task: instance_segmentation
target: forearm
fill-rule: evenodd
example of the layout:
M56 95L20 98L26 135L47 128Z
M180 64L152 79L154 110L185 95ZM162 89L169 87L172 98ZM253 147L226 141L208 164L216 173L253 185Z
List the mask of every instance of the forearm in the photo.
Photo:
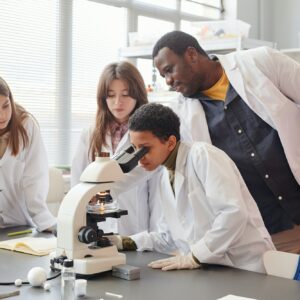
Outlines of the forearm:
M169 233L149 232L145 231L131 236L129 237L135 242L137 249L137 251L154 251L168 254L172 253L177 250L177 247Z
M134 188L142 182L146 181L152 173L153 172L148 172L144 170L140 167L137 167L134 169L129 173L126 173L122 179L114 183L112 188L111 188L110 192L113 198L117 197L121 194L125 192L129 191Z

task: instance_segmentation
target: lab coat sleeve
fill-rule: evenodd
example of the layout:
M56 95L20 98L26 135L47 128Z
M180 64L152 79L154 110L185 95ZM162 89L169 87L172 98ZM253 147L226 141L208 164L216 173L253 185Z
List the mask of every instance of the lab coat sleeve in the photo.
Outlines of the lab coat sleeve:
M89 158L90 136L90 131L86 129L84 130L83 130L80 136L76 150L72 160L71 171L71 187L72 187L80 182L80 177L82 173L87 166L91 161Z
M278 50L266 47L262 47L260 51L262 51L261 55L257 55L254 59L256 63L269 79L278 87L280 91L290 99L299 105L300 103L300 95L299 91L300 81L300 64L291 58L279 51Z
M203 141L211 143L211 139L209 133L204 111L202 106L198 99L186 98L181 93L176 93L176 99L174 99L170 102L169 107L177 114L180 119L180 132L181 140L187 142L199 141Z
M124 174L124 176L122 179L115 182L110 190L111 196L114 198L118 197L119 195L132 189L136 187L141 183L146 181L150 179L152 175L156 172L156 170L152 171L145 171L142 167L138 166L128 173Z
M161 193L158 187L160 185L161 177L163 171L163 167L158 167L150 176L148 182L149 192L148 197L150 213L150 219L149 230L141 232L137 234L130 236L135 242L137 246L137 251L155 251L168 254L175 251L177 248L173 240L167 224L164 217L161 204Z
M203 148L195 148L196 152L193 158L194 169L201 183L204 187L206 198L211 211L214 216L214 220L211 225L210 229L204 234L203 238L191 246L192 253L196 256L199 261L205 263L218 263L228 265L232 265L230 259L226 254L227 250L235 244L244 233L248 218L248 213L243 198L241 183L241 177L236 167L227 155L222 151L208 144Z
M157 223L157 227L158 227L157 231L150 232L144 231L134 235L130 236L135 242L137 247L137 251L156 251L161 253L170 254L177 250L177 246L173 240L170 232L165 221L162 215L160 219Z
M29 117L26 121L25 128L27 131L29 139L29 143L25 149L25 160L24 171L22 181L22 189L24 193L25 201L29 214L39 230L42 231L55 225L56 224L56 220L48 210L46 202L49 186L49 167L45 147L42 140L39 128L35 121Z

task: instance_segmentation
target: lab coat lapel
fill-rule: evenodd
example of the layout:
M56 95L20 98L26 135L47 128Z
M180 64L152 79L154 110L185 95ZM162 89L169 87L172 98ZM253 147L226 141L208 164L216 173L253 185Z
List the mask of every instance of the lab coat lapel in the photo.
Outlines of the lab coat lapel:
M127 131L122 138L119 143L117 147L115 152L117 153L120 152L121 149L124 149L124 146L127 142L128 146L130 145L129 132Z
M0 168L8 158L8 152L10 151L9 147L7 147L2 157L1 159L0 157Z
M244 52L244 54L239 54L240 56L242 55L246 56L247 60L247 69L243 64L243 60L238 60L238 57L236 57L235 53L223 56L218 56L220 62L225 70L227 76L230 82L233 87L243 100L250 108L252 110L269 125L274 128L274 124L265 106L266 101L262 100L266 98L264 94L266 89L264 89L263 84L263 80L264 76L260 76L260 73L253 60L253 59ZM253 68L248 66L253 64ZM262 85L261 89L258 85Z
M199 140L204 141L211 143L211 141L208 128L204 111L202 105L198 99L191 98L187 98L180 94L177 94L176 100L172 101L169 105L177 114L180 118L181 123L180 126L180 131L181 137L185 140L183 141L191 142L195 140Z
M225 70L227 76L230 82L234 88L241 97L241 98L247 102L247 99L244 84L243 77L242 79L241 73L237 65L237 63L233 55L228 55L224 56L222 55L217 56L222 66Z
M112 141L111 136L112 135L108 134L106 136L106 144L108 144L104 146L103 144L101 151L108 152L110 153L110 157L114 156L113 155L112 150Z
M177 205L176 206L177 214L180 214L179 215L184 212L186 207L187 207L187 188L185 183L186 181L184 174L185 174L185 168L187 161L187 157L189 149L186 145L181 143L179 147L176 161L175 178L174 184L175 196Z
M165 171L163 175L164 177L160 184L161 186L161 194L160 196L162 205L163 213L167 221L169 228L172 233L172 236L174 240L178 239L182 239L185 235L184 229L182 227L180 223L180 216L178 216L177 204L176 199L172 190L171 185L169 181L168 172L167 170L163 170Z
M122 150L126 148L126 144L130 145L129 138L129 132L127 131L122 138L119 143L116 149L115 153L119 153ZM106 141L107 145L103 147L102 151L109 152L111 157L112 155L113 157L112 148L112 139L110 134L107 134L106 137Z

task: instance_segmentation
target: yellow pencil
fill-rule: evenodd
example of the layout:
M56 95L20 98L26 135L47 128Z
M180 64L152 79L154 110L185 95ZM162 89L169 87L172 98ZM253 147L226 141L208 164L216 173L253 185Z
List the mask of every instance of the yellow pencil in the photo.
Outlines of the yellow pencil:
M26 230L14 232L11 232L6 235L10 237L12 236L15 236L20 235L32 233L32 229L28 229Z

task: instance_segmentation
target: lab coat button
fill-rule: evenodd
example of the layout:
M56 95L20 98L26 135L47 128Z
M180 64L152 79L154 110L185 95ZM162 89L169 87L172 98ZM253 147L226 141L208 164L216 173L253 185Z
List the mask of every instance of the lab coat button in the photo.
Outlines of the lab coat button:
M278 196L278 200L282 200L284 198L282 196Z

